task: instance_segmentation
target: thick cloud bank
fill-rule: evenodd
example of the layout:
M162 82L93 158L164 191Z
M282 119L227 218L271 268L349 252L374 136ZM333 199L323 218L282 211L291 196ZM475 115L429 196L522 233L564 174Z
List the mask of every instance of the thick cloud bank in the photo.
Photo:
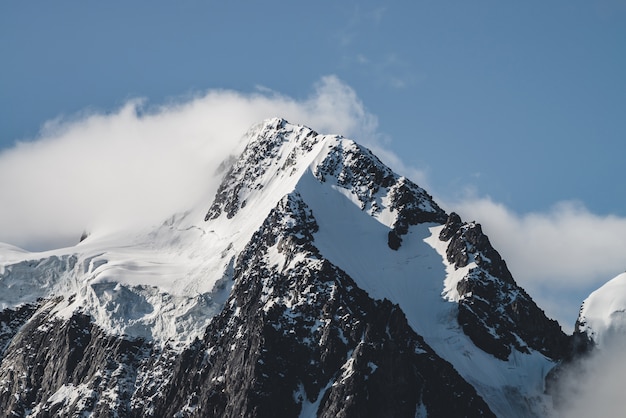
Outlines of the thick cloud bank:
M591 355L567 366L566 370L561 374L556 392L560 400L556 413L553 418L571 418L610 417L623 416L624 408L623 382L626 375L626 362L624 362L624 355L626 348L626 336L620 336L602 348L593 351Z
M159 222L176 212L188 209L211 191L215 167L236 147L245 132L254 124L267 118L281 116L295 123L308 125L323 133L338 133L374 144L377 120L366 111L354 91L335 77L322 78L308 99L298 100L272 92L245 94L232 91L214 90L184 101L147 109L140 100L132 100L115 112L108 114L87 114L70 119L48 122L35 140L18 144L0 155L0 241L35 250L75 244L84 230L138 226Z

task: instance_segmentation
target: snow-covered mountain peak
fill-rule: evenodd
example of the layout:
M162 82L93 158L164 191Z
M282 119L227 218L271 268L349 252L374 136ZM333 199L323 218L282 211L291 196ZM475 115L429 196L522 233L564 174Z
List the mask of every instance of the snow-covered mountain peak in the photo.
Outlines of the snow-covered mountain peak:
M320 135L310 129L303 126L289 124L285 119L273 118L255 126L247 132L248 144L227 172L218 190L214 201L205 217L205 221L216 219L223 215L230 220L251 200L262 194L266 199L274 200L287 193L294 187L299 177L319 151L323 142L331 137Z
M306 182L303 178L310 174L319 182L325 183L327 187L338 192L355 204L360 210L372 216L390 228L388 240L390 248L397 249L401 244L403 235L407 234L409 226L427 222L445 223L447 216L427 192L408 179L398 175L385 165L368 149L351 140L335 135L320 135L307 127L291 124L283 119L270 119L252 128L248 133L248 144L226 173L213 202L205 217L206 222L221 218L230 219L242 212L247 212L238 219L254 217L268 213L280 198ZM248 202L254 202L254 209L247 209Z
M374 384L384 369L389 381L407 369L404 364L384 363L389 355L362 357L373 346L383 351L400 349L410 364L449 364L427 374L434 382L442 369L451 373L441 385L464 379L476 389L467 391L469 401L483 397L494 413L509 416L537 415L546 400L543 394L543 377L564 352L568 342L555 321L550 321L513 279L505 264L476 222L465 223L454 213L448 216L422 187L393 172L365 147L338 135L321 135L308 128L275 117L249 129L245 148L221 167L222 181L213 199L172 217L155 229L123 235L93 234L73 248L32 255L7 248L8 258L0 262L0 307L8 309L29 305L23 313L12 311L7 315L27 318L35 310L38 322L85 323L112 338L126 339L166 350L172 343L185 352L175 373L195 372L210 393L223 393L228 386L232 397L244 397L248 382L264 382L267 376L280 376L284 389L283 368L292 378L287 399L270 403L313 412L322 405L333 410L355 392L354 376ZM195 392L171 405L151 405L154 393L149 379L140 405L135 407L174 416L182 407L193 409ZM410 417L439 402L426 393L411 395ZM48 337L46 327L35 326L42 342ZM423 379L422 370L412 369L410 379ZM392 312L394 325L378 321ZM205 400L207 409L220 404L220 400ZM190 356L199 356L195 365L183 364ZM17 332L21 322L15 321L9 332ZM37 298L47 299L45 309L37 304ZM392 343L395 327L401 344ZM178 392L175 380L167 390Z
M612 279L595 291L583 302L576 327L577 331L585 333L597 346L601 347L609 342L616 337L624 338L626 335L626 271Z

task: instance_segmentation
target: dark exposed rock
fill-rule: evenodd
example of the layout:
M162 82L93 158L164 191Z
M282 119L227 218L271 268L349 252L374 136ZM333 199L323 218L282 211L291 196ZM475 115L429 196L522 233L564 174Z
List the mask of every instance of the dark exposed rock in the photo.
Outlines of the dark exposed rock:
M458 315L458 321L464 331L478 347L502 360L506 360L513 349L527 354L530 348L538 351L552 359L561 359L570 351L572 342L569 337L563 333L558 323L546 317L544 311L540 309L525 291L516 284L504 261L490 243L479 224L473 223L463 223L457 214L452 213L440 233L440 240L448 241L447 254L448 262L458 268L465 267L474 262L477 266L470 269L466 277L457 284L457 290L460 296Z
M31 317L38 308L38 304L25 304L13 309L8 308L0 312L0 360L2 359L7 348L10 342L20 329Z
M285 171L296 162L299 155L310 152L312 148L320 139L316 132L304 127L298 127L299 132L294 132L294 125L288 125L284 119L274 119L267 122L245 149L237 161L230 163L230 167L218 189L214 201L206 215L205 220L215 219L224 213L229 219L235 216L238 211L247 204L241 198L241 194L245 191L257 190L262 188L261 178L273 166L278 164L282 145L289 140L290 135L299 135L299 141L280 169Z
M400 247L402 242L402 238L398 235L397 231L393 229L389 231L388 236L388 247L394 250L398 250Z
M361 204L362 211L369 209L374 213L380 210L381 206L376 197L380 190L390 188L396 181L396 175L366 148L346 139L346 145L334 147L320 164L316 167L315 175L320 181L324 182L331 178L335 179L338 185L354 193Z
M89 412L96 416L130 416L130 400L134 390L135 370L141 358L145 358L147 348L142 341L130 341L117 337L109 336L92 324L90 317L76 313L66 321L51 315L50 311L58 301L51 300L41 307L14 337L6 350L0 366L0 404L6 416L25 416L28 410L32 417L71 416ZM65 392L65 396L55 399L53 395ZM71 397L72 391L78 395Z
M401 244L403 235L407 234L410 226L422 223L444 223L447 217L444 211L433 201L431 196L414 183L405 178L399 178L397 182L390 190L390 208L398 213L392 229L393 239L390 232L388 246L393 249L398 249Z
M460 218L457 213L452 213L448 218L445 225L440 234L440 239L444 241L450 240L447 249L447 257L449 262L459 268L467 266L470 261L470 255L477 265L493 276L507 283L514 283L513 278L504 261L499 254L492 246L488 238L482 231L481 225L473 222L468 224L462 223Z
M88 233L90 232L84 231L83 231L80 237L79 242L83 242L86 238L88 238L90 234Z
M447 241L451 239L456 233L462 227L463 223L460 217L456 212L452 212L448 217L443 228L440 233L439 238L442 241Z

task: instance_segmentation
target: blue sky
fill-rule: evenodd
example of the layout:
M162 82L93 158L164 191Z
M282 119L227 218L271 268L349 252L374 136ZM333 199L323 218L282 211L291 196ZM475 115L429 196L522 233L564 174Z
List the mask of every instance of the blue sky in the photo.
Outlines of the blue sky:
M626 243L618 237L626 217L623 164L626 147L626 2L622 0L515 2L420 1L218 2L205 1L165 2L4 2L0 3L0 162L17 141L40 142L47 135L40 130L49 120L79 121L93 114L115 114L131 99L144 97L147 110L173 103L183 103L211 91L233 91L249 98L257 94L306 103L319 96L320 85L345 87L353 93L356 109L377 122L366 142L389 152L391 157L444 204L482 222L521 282L549 302L553 295L569 293L572 307L590 290L626 269L626 260L612 252L626 253ZM599 260L582 266L569 261L574 258ZM539 257L561 248L551 261ZM567 229L569 241L553 242ZM339 84L324 84L329 75ZM542 253L523 253L533 246Z
M320 77L334 73L355 90L369 111L378 117L380 131L391 139L390 145L407 163L428 172L430 184L441 194L462 193L469 186L521 211L544 210L560 200L580 200L594 212L626 215L626 198L618 172L626 144L626 7L624 1L513 3L494 2L318 2L314 3L189 1L173 7L170 2L68 2L64 4L5 2L0 6L0 51L3 63L0 69L0 142L6 148L16 139L35 137L42 122L60 115L71 115L88 108L110 112L131 97L145 97L153 103L217 87L249 92L260 85L294 97L304 97Z

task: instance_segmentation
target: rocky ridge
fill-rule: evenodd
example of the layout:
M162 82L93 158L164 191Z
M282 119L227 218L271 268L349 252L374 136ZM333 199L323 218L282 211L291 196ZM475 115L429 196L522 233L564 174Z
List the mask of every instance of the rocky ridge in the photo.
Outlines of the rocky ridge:
M564 334L556 321L549 319L524 290L516 284L504 261L490 243L488 238L482 231L480 224L474 223L464 223L456 213L452 212L439 236L442 241L448 241L446 254L449 262L457 268L467 267L470 263L474 265L463 279L458 282L456 289L460 296L459 301L458 321L464 331L477 346L501 360L507 360L513 349L527 354L531 348L552 359L557 360L565 356L571 349L571 339Z

